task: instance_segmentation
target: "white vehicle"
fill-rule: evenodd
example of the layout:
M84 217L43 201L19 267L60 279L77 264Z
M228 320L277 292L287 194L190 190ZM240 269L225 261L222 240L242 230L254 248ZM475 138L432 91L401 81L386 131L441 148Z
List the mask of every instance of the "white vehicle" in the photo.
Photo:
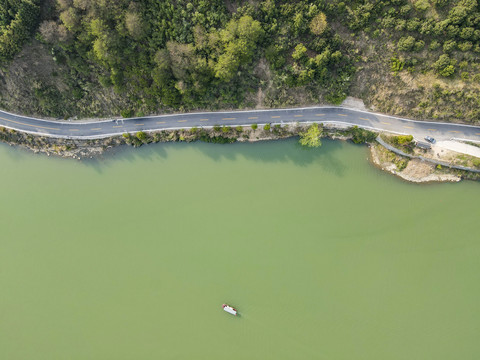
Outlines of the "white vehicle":
M433 144L435 144L436 140L434 138L430 136L426 136L425 139L427 141Z
M237 310L231 306L227 305L228 304L223 304L222 307L224 310L225 311L231 314L236 316L237 314Z

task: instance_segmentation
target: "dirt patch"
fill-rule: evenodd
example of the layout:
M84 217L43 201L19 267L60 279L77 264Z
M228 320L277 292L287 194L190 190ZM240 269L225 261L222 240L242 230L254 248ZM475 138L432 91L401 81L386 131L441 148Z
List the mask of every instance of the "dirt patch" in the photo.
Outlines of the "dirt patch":
M368 110L364 103L362 99L352 97L348 97L342 102L341 106L344 106L350 108L361 110Z
M411 159L404 158L389 151L379 144L370 145L370 153L372 162L378 167L383 170L391 173L407 181L416 183L437 182L457 182L462 179L459 175L448 173L448 170L438 169L435 165L416 159Z
M402 172L403 175L411 178L420 179L430 176L435 170L434 165L425 162L417 159L411 159L408 163L404 170Z

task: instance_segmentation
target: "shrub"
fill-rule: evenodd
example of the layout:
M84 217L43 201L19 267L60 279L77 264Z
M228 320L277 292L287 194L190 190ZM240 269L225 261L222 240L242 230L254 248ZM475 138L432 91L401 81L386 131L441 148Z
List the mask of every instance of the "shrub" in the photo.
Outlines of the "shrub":
M453 75L455 71L455 67L452 65L450 65L446 67L445 68L440 70L439 73L441 76L445 77L449 77Z
M328 24L327 23L326 17L324 13L321 12L313 18L310 23L310 29L313 34L317 35L321 35L325 30Z
M393 57L391 59L391 67L390 65L391 71L392 71L396 73L402 71L405 64L405 60L404 62L403 60Z
M204 142L211 143L225 144L230 143L236 142L236 138L232 138L221 136L210 136L206 133L202 133L200 137L200 140Z
M141 141L141 142L146 143L148 139L148 137L146 133L142 131L140 131L136 133L136 138Z
M397 170L400 171L404 170L407 166L409 161L408 159L402 159L396 162L396 164Z
M425 42L423 40L420 40L416 41L414 45L414 49L415 51L419 51L423 49L425 45Z
M271 127L271 124L265 124L263 128L265 131L270 131Z
M131 109L126 109L121 111L121 116L124 118L129 118L133 116L133 110Z
M410 51L414 48L416 40L414 37L410 36L406 37L404 37L400 38L397 44L397 49L400 51Z
M457 46L457 45L456 41L452 40L448 40L444 42L443 46L443 50L445 53L449 53L454 50Z
M458 45L459 50L463 52L466 52L472 49L473 45L471 42L467 41L468 42L463 42Z
M398 144L403 145L404 145L413 141L413 136L411 135L401 135L396 137L397 141Z
M321 129L319 128L318 124L315 123L310 126L309 127L306 132L301 132L299 141L300 145L307 147L319 147L321 146L321 142L320 137L322 133Z
M434 51L436 50L441 46L439 42L435 40L434 40L430 43L429 48L430 50Z
M456 60L451 60L447 54L444 54L439 57L439 59L433 64L433 68L442 76L446 77L451 76L455 72L455 68Z
M258 124L252 124L251 127L254 131L255 130L258 128Z
M417 11L426 11L430 6L430 5L428 0L417 0L414 4L414 6Z
M294 51L292 54L292 58L297 61L305 57L307 52L307 48L302 44L301 43L296 46Z
M349 133L352 137L352 141L356 144L371 142L375 141L377 134L371 131L360 128L357 126L353 126L355 127L350 128L347 133Z

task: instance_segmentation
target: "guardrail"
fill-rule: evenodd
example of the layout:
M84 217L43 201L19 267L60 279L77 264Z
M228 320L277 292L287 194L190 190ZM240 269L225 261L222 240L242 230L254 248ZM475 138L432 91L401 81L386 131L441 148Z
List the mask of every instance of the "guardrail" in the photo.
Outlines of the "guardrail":
M472 172L476 173L480 173L480 170L468 167L460 166L451 164L441 161L431 159L420 156L416 156L408 154L390 145L384 141L378 135L376 141L387 149L399 155L407 157L413 159L417 159L437 165L439 165L454 169Z

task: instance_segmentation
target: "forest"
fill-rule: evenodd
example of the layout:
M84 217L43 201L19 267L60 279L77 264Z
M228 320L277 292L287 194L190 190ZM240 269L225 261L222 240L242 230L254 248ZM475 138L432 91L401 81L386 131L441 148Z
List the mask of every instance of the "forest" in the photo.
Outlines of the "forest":
M373 110L423 119L471 123L480 123L480 8L476 0L292 0L237 1L209 0L0 0L0 107L11 111L60 119L112 116L128 117L177 111L258 108L322 104L339 104L348 96L360 98Z

